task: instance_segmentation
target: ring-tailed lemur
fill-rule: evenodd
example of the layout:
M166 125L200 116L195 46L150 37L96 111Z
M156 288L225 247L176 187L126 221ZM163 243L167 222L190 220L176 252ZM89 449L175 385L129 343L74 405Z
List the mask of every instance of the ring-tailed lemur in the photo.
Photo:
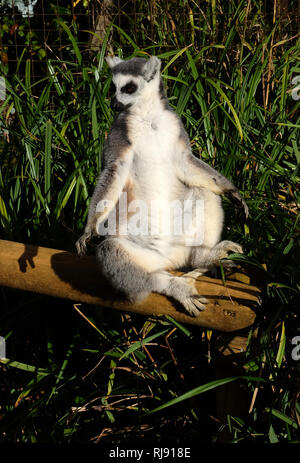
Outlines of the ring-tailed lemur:
M115 57L107 57L107 62L112 71L112 78L116 91L112 107L120 111L112 126L103 150L104 164L91 200L86 228L83 235L76 243L78 254L83 255L86 251L86 244L92 235L100 235L104 224L120 207L121 199L126 192L129 205L124 218L119 218L116 232L107 235L97 248L96 256L103 273L115 289L122 292L132 301L138 301L144 298L151 292L156 292L178 300L190 315L197 316L208 301L199 295L194 284L197 276L220 264L221 259L226 258L230 251L242 253L242 246L230 241L219 242L223 225L223 212L221 204L221 195L227 194L248 214L248 207L235 186L227 179L207 164L193 156L188 136L180 119L168 104L160 73L161 61L154 56L149 59L135 58L125 61ZM197 201L205 205L202 211L202 242L195 245L186 240L186 228L175 237L174 233L150 233L134 233L129 224L132 219L136 219L132 205L142 204L146 207L143 211L145 222L156 230L170 213L170 200L189 203ZM168 270L189 266L195 270L180 277L172 275ZM195 227L194 215L192 211L192 222L188 222L190 228ZM157 206L155 215L150 207L153 203ZM223 262L229 266L232 262L228 260Z

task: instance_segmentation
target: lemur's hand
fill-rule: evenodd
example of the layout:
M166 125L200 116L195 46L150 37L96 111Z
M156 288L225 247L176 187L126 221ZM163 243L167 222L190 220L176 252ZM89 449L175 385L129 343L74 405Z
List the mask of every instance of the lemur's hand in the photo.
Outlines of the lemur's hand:
M247 205L243 197L242 197L237 189L236 189L228 192L228 194L233 203L240 209L242 208L244 212L246 219L248 218L249 214L248 206Z
M75 245L76 245L77 252L80 257L81 257L86 254L87 248L87 242L91 239L92 235L92 233L88 232L84 232L84 233L77 241Z

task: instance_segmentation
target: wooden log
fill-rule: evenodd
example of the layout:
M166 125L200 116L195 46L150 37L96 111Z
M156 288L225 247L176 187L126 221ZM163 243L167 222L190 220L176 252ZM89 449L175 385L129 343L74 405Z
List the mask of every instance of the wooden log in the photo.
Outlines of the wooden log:
M199 294L206 297L209 301L204 311L194 318L185 313L179 304L173 300L158 294L153 293L144 301L133 305L117 294L107 283L97 267L95 258L91 256L80 258L74 253L54 249L2 240L0 240L0 285L20 289L91 304L97 304L109 308L146 315L169 315L180 322L201 326L226 332L230 332L243 329L252 325L255 319L255 313L253 309L257 304L260 292L258 288L247 284L228 280L225 287L221 280L204 276L199 278L196 283Z

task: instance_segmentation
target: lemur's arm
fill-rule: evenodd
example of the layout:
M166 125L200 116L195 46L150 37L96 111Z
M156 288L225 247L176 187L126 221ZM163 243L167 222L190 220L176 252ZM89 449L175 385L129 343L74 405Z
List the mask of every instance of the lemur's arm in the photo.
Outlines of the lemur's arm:
M97 234L97 229L99 224L106 220L109 214L115 206L119 199L124 186L128 178L133 156L133 151L128 140L124 136L122 132L122 127L115 125L108 139L103 152L105 163L104 167L97 181L95 189L90 203L87 223L83 234L76 243L77 252L81 256L86 253L86 246L87 242L92 236Z
M204 162L193 155L188 147L186 147L181 152L177 160L177 174L181 181L189 186L208 189L218 195L228 195L231 200L236 203L239 208L243 208L246 217L248 217L248 207L245 201L240 194L237 188L228 179Z

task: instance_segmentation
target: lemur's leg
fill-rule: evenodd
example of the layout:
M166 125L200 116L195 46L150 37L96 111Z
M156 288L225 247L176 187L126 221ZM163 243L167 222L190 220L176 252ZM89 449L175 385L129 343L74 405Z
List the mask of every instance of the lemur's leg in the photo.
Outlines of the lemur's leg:
M163 270L165 265L158 253L136 246L132 249L124 239L114 239L105 239L97 248L96 255L103 274L110 282L114 288L126 295L131 302L136 302L142 300L151 292L156 292L173 298L182 304L182 305L190 315L195 316L199 315L199 310L204 310L207 300L199 295L195 286L195 280L177 277Z
M225 240L220 242L212 248L204 247L206 246L193 248L191 253L190 260L190 264L195 270L186 274L186 277L190 277L190 276L195 278L198 272L198 276L220 265L221 260L223 266L228 269L233 268L237 265L234 262L227 258L229 253L243 253L242 247L238 244L227 240Z

